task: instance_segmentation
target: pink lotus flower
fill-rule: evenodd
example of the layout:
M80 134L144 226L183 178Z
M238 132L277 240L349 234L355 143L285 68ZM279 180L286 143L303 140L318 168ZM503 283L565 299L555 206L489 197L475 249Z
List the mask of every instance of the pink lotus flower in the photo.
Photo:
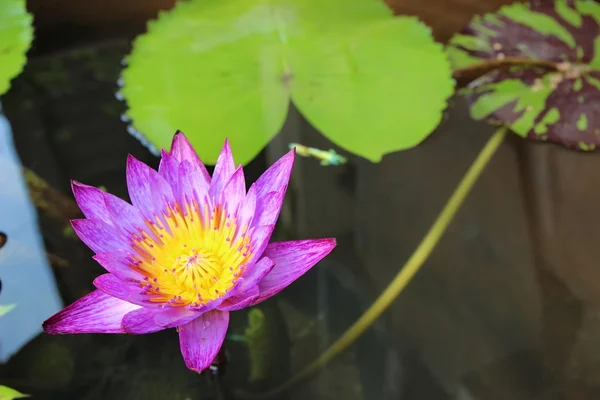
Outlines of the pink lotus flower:
M337 245L334 239L305 240L269 243L284 197L296 153L290 151L266 171L246 192L242 167L235 168L233 157L227 140L217 161L212 178L184 135L178 131L174 137L170 153L163 150L158 172L129 155L127 162L127 183L132 205L99 189L76 182L72 185L75 198L86 218L72 221L73 228L84 243L96 253L94 259L108 271L94 280L96 290L70 305L43 323L44 331L50 334L107 333L145 334L176 327L179 333L181 351L188 368L199 372L209 367L223 344L229 320L229 312L255 305L276 294L294 281L327 255Z

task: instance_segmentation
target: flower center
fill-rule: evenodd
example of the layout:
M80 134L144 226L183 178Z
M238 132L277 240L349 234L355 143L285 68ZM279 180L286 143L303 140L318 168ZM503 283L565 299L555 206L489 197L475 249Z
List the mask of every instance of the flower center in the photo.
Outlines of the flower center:
M232 289L251 256L250 237L247 226L239 226L236 216L228 215L224 206L210 207L207 201L201 206L196 202L182 206L177 204L152 221L146 221L149 231L134 236L135 262L131 267L145 276L140 283L151 301L176 306L200 306L218 298Z

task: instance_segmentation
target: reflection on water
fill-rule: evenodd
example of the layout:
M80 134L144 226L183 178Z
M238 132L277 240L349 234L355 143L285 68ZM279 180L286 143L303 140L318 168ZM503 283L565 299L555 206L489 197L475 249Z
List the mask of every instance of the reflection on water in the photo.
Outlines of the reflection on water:
M0 240L0 277L3 286L0 298L0 306L14 304L16 309L3 316L0 322L0 362L4 362L30 340L41 332L39 321L60 310L62 306L44 250L41 236L38 231L37 220L34 207L29 197L21 170L20 162L14 149L10 127L0 108L0 200L0 228L2 232ZM10 241L6 240L10 234Z

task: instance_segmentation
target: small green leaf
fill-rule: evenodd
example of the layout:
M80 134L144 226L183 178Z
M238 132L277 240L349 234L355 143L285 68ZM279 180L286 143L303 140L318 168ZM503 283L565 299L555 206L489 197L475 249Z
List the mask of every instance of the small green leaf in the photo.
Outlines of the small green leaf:
M10 304L6 305L0 305L0 317L4 316L5 315L9 312L16 307L16 304Z
M470 104L472 117L506 124L518 135L532 139L556 142L568 147L586 151L595 149L600 143L600 15L600 4L587 0L570 1L558 0L537 5L516 3L502 8L496 13L474 18L463 32L453 37L449 42L448 53L455 68L461 68L487 60L502 60L506 58L523 60L523 64L491 71L473 82L464 92Z
M121 92L129 107L127 114L136 130L156 148L167 147L176 128L184 131L205 162L213 165L227 136L237 161L246 164L279 132L286 118L289 101L293 101L305 118L340 147L374 161L379 161L383 154L416 146L438 125L454 84L449 64L441 46L434 42L429 29L414 18L396 16L379 0L219 0L193 0L179 3L170 11L149 24L147 33L137 38L122 77L123 85Z
M20 73L26 62L26 54L31 44L33 37L32 16L27 12L25 0L2 0L0 3L0 95L4 94L10 87L10 81Z
M15 390L5 386L0 385L0 400L11 400L29 397L29 395L23 394Z

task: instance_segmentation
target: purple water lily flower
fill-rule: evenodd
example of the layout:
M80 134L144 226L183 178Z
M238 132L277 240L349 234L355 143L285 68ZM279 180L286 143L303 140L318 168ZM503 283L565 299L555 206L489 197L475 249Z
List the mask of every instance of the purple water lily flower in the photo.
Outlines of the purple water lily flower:
M44 322L44 331L50 334L109 333L145 334L176 327L179 333L181 351L188 368L199 372L209 367L221 348L229 322L229 312L255 305L276 294L297 279L328 254L336 245L335 238L269 243L287 187L295 155L293 149L274 164L246 191L242 166L236 168L227 140L217 161L212 178L184 135L178 131L174 137L170 153L163 150L158 172L129 155L127 162L127 183L132 205L97 188L73 182L74 197L86 218L72 221L73 228L84 243L96 253L94 259L109 272L93 280L96 290L70 305Z

